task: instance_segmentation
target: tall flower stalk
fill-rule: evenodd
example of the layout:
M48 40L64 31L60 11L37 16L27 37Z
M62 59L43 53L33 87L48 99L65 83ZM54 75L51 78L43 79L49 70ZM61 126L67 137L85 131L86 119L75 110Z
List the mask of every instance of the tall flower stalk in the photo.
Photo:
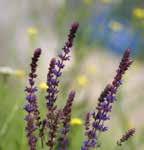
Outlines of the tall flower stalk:
M38 107L36 94L34 93L38 90L37 89L35 85L35 79L37 76L36 72L37 64L39 58L41 53L41 49L39 48L35 50L32 58L32 63L30 64L31 68L31 71L29 75L29 85L25 90L27 94L26 99L27 99L27 103L24 108L28 114L27 114L25 119L27 122L26 130L27 132L28 141L30 148L30 150L36 150L36 147L37 137L35 133L36 129L40 126L40 119Z
M91 148L95 148L98 144L98 135L102 132L104 132L108 130L108 129L104 124L104 122L110 119L109 113L110 113L112 109L112 105L116 99L116 94L119 87L122 83L122 77L123 75L131 64L132 64L132 61L130 57L130 49L127 49L124 54L121 61L119 66L115 77L111 84L108 84L104 90L101 94L98 100L98 104L96 108L97 111L94 111L92 114L93 120L92 124L92 128L87 134L87 139L84 143L81 149L84 150L88 150Z
M70 56L69 54L71 49L73 45L73 41L79 25L78 23L73 23L71 26L68 36L67 43L66 41L64 48L63 46L63 51L58 55L58 59L53 58L51 60L47 76L47 86L48 86L46 99L47 109L47 126L49 130L48 132L49 132L50 139L47 143L51 150L53 146L53 138L55 138L50 135L52 135L51 132L54 121L53 118L55 118L55 111L57 110L57 106L55 104L54 106L56 99L57 101L58 88L59 82L59 78L62 74L62 69L63 69L65 65L64 64L65 62L70 60Z
M73 23L71 26L67 41L64 46L63 49L63 51L57 56L59 57L58 60L54 58L51 60L49 69L47 77L47 83L48 87L47 91L48 95L46 96L47 104L48 111L51 106L52 108L54 104L57 98L58 89L59 79L59 78L62 74L62 69L63 69L65 65L64 66L65 61L69 61L70 60L70 56L69 54L71 49L73 45L73 41L75 37L75 35L79 26L79 24L77 23Z

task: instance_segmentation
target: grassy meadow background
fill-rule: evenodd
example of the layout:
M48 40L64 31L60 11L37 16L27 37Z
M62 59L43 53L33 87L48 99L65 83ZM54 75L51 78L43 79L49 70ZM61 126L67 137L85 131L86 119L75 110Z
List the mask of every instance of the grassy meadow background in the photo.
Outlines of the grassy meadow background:
M128 47L132 48L132 55L134 62L124 77L124 81L118 93L116 102L111 113L111 120L107 122L110 131L102 133L100 142L101 144L100 150L144 150L144 92L144 15L144 1L140 0L51 0L30 0L21 1L15 0L11 1L5 0L0 0L1 3L0 8L0 83L0 150L28 150L25 129L25 123L24 118L26 114L23 108L26 101L24 89L27 84L28 75L30 68L29 66L34 49L38 47L42 48L42 55L39 62L37 85L39 89L38 93L41 112L41 116L44 117L46 109L45 106L46 85L45 85L49 62L51 57L55 57L60 51L63 46L66 39L70 24L74 21L78 21L80 25L71 54L71 61L67 63L61 78L59 98L57 102L60 107L65 103L68 93L72 89L76 89L76 95L72 115L69 150L79 150L84 139L84 118L86 113L91 110L95 109L99 95L107 83L111 82L114 76L123 52ZM134 137L127 142L122 147L117 147L116 142L127 129L136 127L136 133Z

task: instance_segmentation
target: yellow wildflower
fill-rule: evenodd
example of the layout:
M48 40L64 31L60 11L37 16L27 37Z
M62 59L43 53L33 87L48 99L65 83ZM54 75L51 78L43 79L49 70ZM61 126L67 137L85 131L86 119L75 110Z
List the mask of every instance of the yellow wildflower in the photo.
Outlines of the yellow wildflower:
M72 118L70 124L73 125L82 125L83 123L83 121L79 118Z
M144 19L144 9L140 8L135 8L133 11L134 18L135 17L139 19Z
M85 75L81 75L77 77L77 81L78 85L82 86L83 87L87 85L88 84L88 80L86 76Z
M41 82L39 85L39 88L42 90L47 90L48 87L46 83L45 82Z
M110 29L116 32L117 31L118 31L122 30L123 26L122 24L116 21L111 21L109 24Z
M16 70L14 73L15 76L22 78L24 78L26 73L25 72L24 70Z
M36 37L38 33L38 31L36 27L31 27L29 28L28 28L27 32L30 38L31 37Z

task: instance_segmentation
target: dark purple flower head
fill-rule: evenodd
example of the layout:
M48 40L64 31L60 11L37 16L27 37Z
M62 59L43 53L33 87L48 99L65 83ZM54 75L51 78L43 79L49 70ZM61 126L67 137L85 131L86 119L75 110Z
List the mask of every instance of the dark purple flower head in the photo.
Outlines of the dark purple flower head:
M72 24L68 35L68 38L63 48L63 50L61 54L59 54L60 61L59 59L57 63L58 67L62 67L62 69L64 65L63 62L69 60L70 58L69 54L70 50L73 45L73 41L75 37L75 35L78 29L79 25L79 24L75 22L75 23Z
M79 23L78 22L74 22L73 24L72 22L71 28L72 29L70 29L72 33L75 33L77 30L79 26Z
M74 22L71 26L70 31L68 35L68 39L66 43L65 44L64 48L63 49L66 54L68 54L70 51L71 46L72 48L74 37L75 39L75 35L79 26L80 25L76 22ZM65 57L65 60L67 60L69 59L69 57ZM64 58L63 57L63 59L64 59ZM67 58L68 59L66 59L66 58Z
M115 76L113 81L112 84L113 85L113 89L117 90L117 88L121 85L122 81L122 77L123 75L132 63L133 61L131 59L130 55L131 49L127 48L129 49L126 49L126 50L121 61L118 69L117 72L116 76Z
M119 141L117 141L117 143L120 147L122 144L122 143L126 141L132 137L135 133L135 128L131 128L133 129L130 129L123 135Z
M42 52L41 48L37 48L36 50L35 48L34 57L35 58L39 58L40 54L41 56L41 50Z

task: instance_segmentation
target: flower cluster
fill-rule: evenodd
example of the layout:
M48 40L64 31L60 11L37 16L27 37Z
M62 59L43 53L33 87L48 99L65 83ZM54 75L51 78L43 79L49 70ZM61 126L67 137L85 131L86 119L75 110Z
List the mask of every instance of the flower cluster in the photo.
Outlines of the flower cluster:
M46 99L47 109L47 125L50 130L51 130L52 125L53 123L53 119L55 116L54 114L57 106L54 105L54 104L57 99L57 93L59 92L58 90L59 78L62 74L62 69L65 67L64 62L69 60L70 59L69 52L70 54L70 50L73 45L73 41L75 37L75 35L79 25L78 23L73 23L71 26L70 31L68 35L68 39L63 48L63 51L58 55L58 59L52 58L50 63L49 70L47 76L47 86L48 86ZM49 131L50 134L51 131ZM51 139L52 141L52 138ZM50 144L50 141L49 142Z
M62 73L62 69L63 69L65 65L64 62L69 60L70 59L70 55L69 55L71 47L73 46L73 41L78 28L79 24L75 22L71 26L70 31L68 35L68 39L63 48L63 51L58 56L58 60L57 58L53 58L51 59L48 71L47 77L46 88L47 94L45 98L46 98L46 102L47 110L46 118L42 120L41 121L39 113L40 114L37 102L37 98L35 93L37 90L34 79L37 77L36 72L37 62L39 57L41 53L41 49L36 49L32 58L32 63L30 64L31 68L31 71L29 75L29 87L26 87L27 96L26 98L28 102L25 106L25 110L29 113L26 117L27 124L26 131L27 129L27 134L29 145L31 150L35 150L36 148L37 136L35 132L38 128L39 132L39 137L41 138L42 146L45 144L49 146L50 150L54 148L59 125L61 124L63 129L66 130L67 127L70 126L71 114L71 110L73 99L74 101L75 92L72 91L69 95L66 105L63 109L58 109L56 105L55 106L55 102L57 99L57 95L59 91L58 89L59 79ZM45 137L47 132L48 136L47 142L44 143L44 141ZM60 133L66 137L66 135L69 130L65 132Z
M36 93L37 92L37 88L35 84L35 80L37 76L36 72L38 60L41 54L41 49L39 48L35 50L32 59L32 63L30 64L31 70L29 76L29 85L25 88L26 94L26 98L27 102L24 108L26 110L27 114L25 118L26 122L27 122L26 127L27 136L30 150L37 150L37 143L39 136L41 139L42 146L47 145L50 150L56 149L63 150L67 150L69 141L68 134L70 130L71 125L80 125L83 123L79 118L71 119L72 107L75 96L75 91L71 91L68 96L65 106L62 108L60 108L55 104L58 98L58 94L59 92L58 88L60 80L59 79L62 74L62 70L65 65L65 61L68 61L70 58L70 50L73 45L73 41L79 25L78 23L73 23L71 26L70 31L68 35L68 39L64 46L62 52L58 56L58 58L52 58L49 65L47 77L47 81L41 84L41 89L45 89L47 93L45 97L46 101L46 106L47 110L45 118L43 119L40 118L40 111L38 105ZM117 70L116 75L113 80L111 84L108 84L102 92L98 100L98 104L95 111L87 113L85 121L85 134L87 138L82 145L81 150L89 150L98 147L98 138L100 133L108 130L104 123L110 119L109 113L112 111L112 106L116 98L116 94L120 85L122 84L122 79L123 75L132 63L130 55L130 49L127 49L124 54ZM123 142L127 140L135 133L135 129L129 129L122 137L117 143L119 146Z
M116 99L116 95L118 88L122 83L122 77L125 72L132 63L130 56L130 49L127 49L124 54L121 61L119 66L115 77L111 84L108 84L104 90L101 94L98 100L98 104L96 108L97 112L95 110L92 114L93 120L92 124L92 128L87 134L88 139L84 142L84 144L82 148L82 150L87 150L92 147L96 147L94 146L98 145L98 132L104 132L108 130L108 129L104 124L105 121L110 119L109 112L111 112L112 108L112 105Z

